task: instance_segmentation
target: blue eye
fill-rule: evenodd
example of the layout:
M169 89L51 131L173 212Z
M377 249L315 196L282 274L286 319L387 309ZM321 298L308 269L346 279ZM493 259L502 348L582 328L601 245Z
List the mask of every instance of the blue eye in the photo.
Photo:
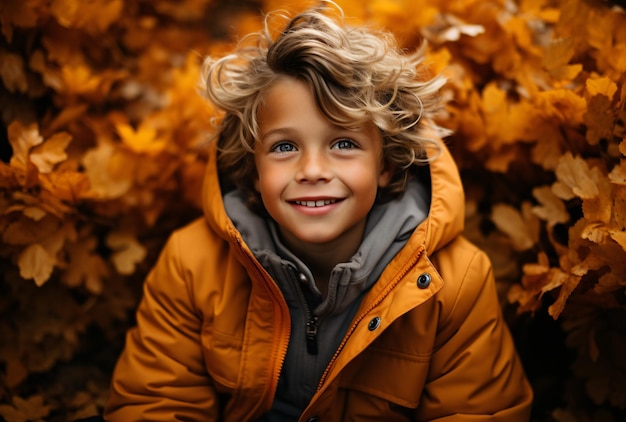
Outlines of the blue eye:
M276 144L271 148L272 153L273 152L282 153L295 151L297 149L294 145L287 142L281 142Z
M334 149L347 149L358 148L357 144L353 141L349 139L340 139L331 147Z

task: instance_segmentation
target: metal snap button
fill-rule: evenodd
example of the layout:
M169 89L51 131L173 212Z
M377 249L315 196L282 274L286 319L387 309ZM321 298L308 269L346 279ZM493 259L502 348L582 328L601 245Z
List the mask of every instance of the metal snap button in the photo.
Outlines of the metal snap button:
M372 318L368 324L368 329L371 331L373 331L379 328L381 322L381 318L377 316L377 317Z
M431 282L431 278L430 274L426 273L422 273L417 279L417 284L418 288L423 289L427 288L430 284Z

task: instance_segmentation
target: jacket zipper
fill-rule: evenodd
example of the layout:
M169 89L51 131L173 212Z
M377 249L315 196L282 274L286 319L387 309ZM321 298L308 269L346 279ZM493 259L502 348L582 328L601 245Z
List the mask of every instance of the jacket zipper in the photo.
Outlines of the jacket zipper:
M317 355L319 350L318 345L318 335L319 321L318 317L313 315L311 311L311 307L305 291L307 287L302 285L303 280L301 278L300 280L296 280L297 288L299 296L303 305L306 319L305 328L305 335L307 352L311 355Z
M320 391L327 378L332 367L349 339L360 323L369 313L373 309L381 303L397 285L404 276L414 266L421 256L424 250L422 245L414 256L414 257L399 275L385 289L368 308L357 317L346 333L342 341L335 352L321 377L316 391Z
M318 324L318 317L312 316L307 320L306 327L306 338L307 352L312 355L318 355L318 344L317 340Z

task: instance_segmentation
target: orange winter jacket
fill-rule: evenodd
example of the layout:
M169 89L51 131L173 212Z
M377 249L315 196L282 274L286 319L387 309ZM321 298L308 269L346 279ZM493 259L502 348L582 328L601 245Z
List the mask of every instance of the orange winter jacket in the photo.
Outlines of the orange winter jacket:
M430 212L366 294L335 355L322 376L316 392L299 421L487 421L520 422L529 420L532 392L501 313L491 267L487 256L461 236L464 217L464 197L458 170L446 149L430 164L431 200ZM137 312L137 327L129 330L124 350L114 372L104 416L107 421L254 421L271 409L290 334L290 314L280 289L256 259L225 212L219 187L214 145L209 160L204 191L205 217L173 233L144 285L144 295Z

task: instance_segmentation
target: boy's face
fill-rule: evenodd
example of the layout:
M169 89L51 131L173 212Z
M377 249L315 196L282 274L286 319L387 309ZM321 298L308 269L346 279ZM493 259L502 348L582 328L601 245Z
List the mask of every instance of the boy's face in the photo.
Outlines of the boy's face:
M388 185L391 175L383 168L381 135L375 125L371 123L356 130L350 130L333 125L318 110L313 94L307 85L300 81L287 77L277 82L267 94L258 112L260 139L255 142L255 159L258 175L255 186L260 193L265 207L271 216L279 225L281 234L288 245L299 247L327 245L344 250L356 250L362 239L367 214L373 206L378 188Z

